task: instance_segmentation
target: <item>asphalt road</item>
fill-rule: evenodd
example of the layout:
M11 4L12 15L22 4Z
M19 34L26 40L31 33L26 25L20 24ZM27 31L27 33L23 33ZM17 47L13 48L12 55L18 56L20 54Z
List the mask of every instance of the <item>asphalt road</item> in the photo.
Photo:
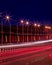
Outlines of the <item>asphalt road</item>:
M6 53L2 52L1 54L0 59L0 65L52 65L52 44L48 45L50 44L46 45L42 45L40 46L41 45L37 46L26 47L20 48L10 51L8 50L4 52Z

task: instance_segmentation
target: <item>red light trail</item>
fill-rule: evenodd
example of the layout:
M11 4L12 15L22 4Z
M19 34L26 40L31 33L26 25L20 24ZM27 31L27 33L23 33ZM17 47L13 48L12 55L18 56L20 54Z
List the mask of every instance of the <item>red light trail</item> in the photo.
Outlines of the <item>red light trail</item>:
M52 58L52 54L51 56L52 50L51 52L52 48L52 45L46 45L38 46L40 45L36 46L35 45L35 44L34 45L34 46L28 46L24 47L20 46L19 48L17 45L17 48L14 44L14 47L10 45L1 46L0 47L2 50L3 51L0 50L0 61L7 60L9 61L5 61L8 62L12 62L16 60L19 61L24 61L22 60L26 61L29 60L30 62L31 58L34 58L36 62L37 61L45 58L48 56L50 57L48 58ZM48 44L44 42L50 42L51 41L52 41L52 40L49 40L47 41L47 40L43 42L46 44ZM11 46L7 48L8 47L4 48L6 47L4 46ZM43 41L38 41L40 42L41 42ZM32 42L34 43L35 43L35 42ZM38 42L37 43L40 44ZM42 42L42 44L43 44L43 43ZM21 44L20 43L20 45L21 45ZM23 45L23 44L22 43L22 45ZM26 45L26 44L25 43L25 45ZM16 47L16 48L15 49L15 47ZM13 50L13 48L14 48L14 49ZM9 59L10 60L8 60L8 59ZM2 63L3 63L3 62L2 61Z

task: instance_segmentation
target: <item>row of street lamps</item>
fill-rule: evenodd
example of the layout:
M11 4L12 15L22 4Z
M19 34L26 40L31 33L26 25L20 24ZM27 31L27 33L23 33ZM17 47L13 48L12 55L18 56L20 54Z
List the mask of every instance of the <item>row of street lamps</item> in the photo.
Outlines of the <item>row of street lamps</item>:
M22 25L22 34L24 32L23 27L24 22L27 26L27 42L28 40L28 25L31 23L28 21L25 22L24 20L21 20L20 22ZM10 21L11 17L10 19L10 16L6 15L5 17L6 21L9 21ZM39 24L34 23L33 26L40 28L41 25ZM1 29L2 27L1 31L2 29L1 33L3 33L3 25L3 21L1 21L1 26L2 24ZM10 23L10 44L11 42L11 23L9 22ZM45 29L51 29L51 27L49 26L45 26ZM18 22L17 24L17 37L18 35ZM2 45L3 43L3 34L2 35ZM23 36L23 43L24 41L24 34ZM32 27L31 30L32 32ZM36 33L36 28L35 31Z

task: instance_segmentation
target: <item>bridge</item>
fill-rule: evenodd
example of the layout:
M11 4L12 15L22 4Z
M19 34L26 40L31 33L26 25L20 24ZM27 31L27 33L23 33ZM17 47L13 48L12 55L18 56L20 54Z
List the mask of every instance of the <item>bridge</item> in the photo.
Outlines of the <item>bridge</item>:
M52 26L46 25L44 25L40 24L42 25L34 23L32 24L29 22L21 23L23 22L19 23L19 25L17 22L17 25L13 25L9 24L10 25L6 25L2 24L4 25L0 24L0 44L6 44L10 43L8 44L13 43L18 43L16 44L26 42L31 42L41 40L45 40L52 39ZM26 23L26 24L25 25L25 23Z
M23 19L21 22L21 24L17 23L17 25L14 25L16 26L9 24L10 25L6 25L2 24L4 23L0 24L0 64L3 65L7 65L11 63L15 63L13 62L18 63L15 65L20 64L18 65L24 64L22 65L26 64L24 65L30 65L30 63L32 63L40 61L46 58L51 58L52 60L52 50L51 52L52 48L52 26L46 25L44 25L40 24L42 25L35 23L31 24L28 22L23 23Z

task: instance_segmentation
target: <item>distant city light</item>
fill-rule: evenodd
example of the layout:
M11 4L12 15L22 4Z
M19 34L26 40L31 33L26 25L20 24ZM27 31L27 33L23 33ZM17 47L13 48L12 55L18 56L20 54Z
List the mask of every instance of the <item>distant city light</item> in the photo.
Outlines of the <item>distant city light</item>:
M49 26L45 26L46 29L51 29L51 27Z

